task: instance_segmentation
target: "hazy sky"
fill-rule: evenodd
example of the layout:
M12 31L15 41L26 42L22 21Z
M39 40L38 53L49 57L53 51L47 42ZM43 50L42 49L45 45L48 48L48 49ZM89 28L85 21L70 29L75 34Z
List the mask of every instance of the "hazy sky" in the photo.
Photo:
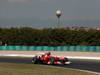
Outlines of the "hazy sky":
M56 19L56 17L55 13L57 9L60 9L63 13L62 17L61 18L65 20L100 20L100 0L0 0L0 19L2 18L6 19L4 18L11 19L20 19L18 18L22 19L27 18L42 19L44 20L51 19Z

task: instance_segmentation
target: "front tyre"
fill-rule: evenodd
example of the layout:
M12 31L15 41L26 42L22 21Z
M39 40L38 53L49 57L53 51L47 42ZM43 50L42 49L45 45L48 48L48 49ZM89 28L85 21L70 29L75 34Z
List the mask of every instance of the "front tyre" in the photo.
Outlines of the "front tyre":
M70 64L72 63L67 59L69 58L65 58L65 64L69 65Z
M69 61L68 58L64 58L64 61L67 62Z
M61 60L60 59L61 64L63 64L64 65L67 61L68 63L68 59L66 58L65 58Z

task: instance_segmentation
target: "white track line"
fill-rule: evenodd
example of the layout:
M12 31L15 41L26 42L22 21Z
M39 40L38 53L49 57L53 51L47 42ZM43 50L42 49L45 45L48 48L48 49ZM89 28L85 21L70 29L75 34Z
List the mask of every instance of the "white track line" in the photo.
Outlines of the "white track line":
M65 57L73 59L91 59L96 60L100 60L100 57L92 57L80 56L65 56ZM14 56L27 57L33 57L35 55L31 55L21 54L0 54L0 56Z
M66 57L74 59L89 59L96 60L100 60L100 57L92 57L80 56L66 56Z
M54 68L59 68L68 69L76 71L87 72L85 73L90 73L98 75L100 75L100 73L96 72L89 71L85 70L77 69L70 68L60 67L55 66L56 67ZM54 67L54 66L52 66L44 65L50 67Z
M95 74L100 75L100 73L98 72L94 72L85 70L77 69L70 68L68 69L79 71L84 72L91 73Z

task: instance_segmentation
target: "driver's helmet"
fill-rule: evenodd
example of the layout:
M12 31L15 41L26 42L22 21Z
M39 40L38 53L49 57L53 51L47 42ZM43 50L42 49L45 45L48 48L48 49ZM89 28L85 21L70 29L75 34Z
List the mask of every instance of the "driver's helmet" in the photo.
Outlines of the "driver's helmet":
M51 52L47 52L46 54L45 52L45 55L50 56L51 54Z

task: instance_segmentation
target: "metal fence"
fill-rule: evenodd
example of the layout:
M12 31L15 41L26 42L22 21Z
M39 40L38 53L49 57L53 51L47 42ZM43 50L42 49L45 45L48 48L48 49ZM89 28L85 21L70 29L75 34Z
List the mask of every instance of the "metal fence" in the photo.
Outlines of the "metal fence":
M0 50L18 50L16 51L20 50L18 51L22 50L25 51L23 50L32 51L77 51L90 52L100 52L100 46L0 46Z

